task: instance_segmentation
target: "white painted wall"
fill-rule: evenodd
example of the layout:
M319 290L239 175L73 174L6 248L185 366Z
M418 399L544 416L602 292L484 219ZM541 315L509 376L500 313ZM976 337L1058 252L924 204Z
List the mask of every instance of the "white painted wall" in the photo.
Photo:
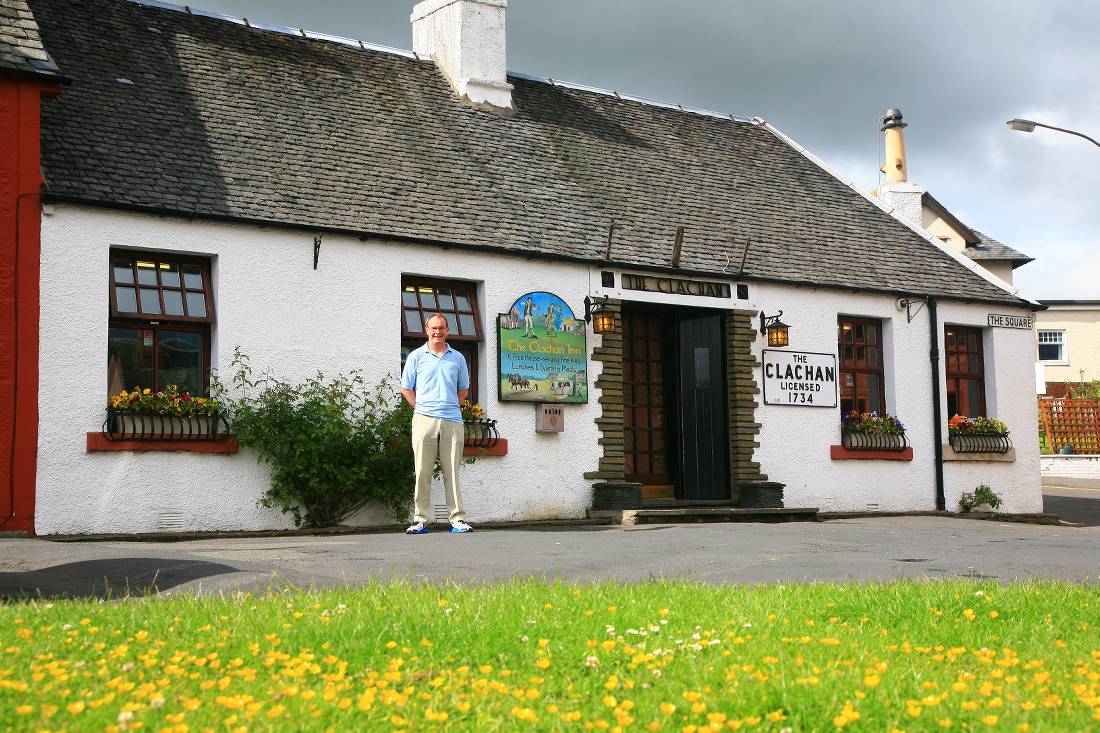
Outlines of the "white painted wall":
M600 293L598 268L325 235L317 271L312 269L313 233L185 220L60 205L43 218L41 391L36 531L41 534L157 531L160 512L180 512L192 530L257 530L292 526L288 518L256 505L267 484L267 472L247 449L237 456L178 453L85 453L86 433L101 429L106 395L107 275L109 248L154 249L213 256L217 317L213 347L216 363L224 368L238 344L258 369L269 366L288 379L361 368L372 381L398 369L400 337L399 300L401 273L477 281L486 341L482 349L481 399L509 442L508 456L482 459L462 470L463 494L470 521L581 517L590 505L591 485L581 475L597 469L598 362L590 362L590 404L566 407L566 431L560 434L536 434L531 404L499 404L491 376L496 374L495 316L526 291L545 290L559 294L579 312L584 295ZM751 283L748 301L725 301L721 306L782 310L791 328L791 350L836 354L838 314L883 319L888 409L903 421L914 449L914 461L832 461L829 446L840 442L839 408L760 406L757 415L762 425L756 458L770 478L785 483L787 506L816 506L824 510L915 510L935 508L928 309L909 323L890 297ZM986 328L989 412L1009 424L1016 447L1016 463L950 463L945 466L947 508L956 509L959 495L985 481L1005 498L1004 512L1041 512L1031 331ZM984 327L990 306L940 303L940 353L945 323ZM686 305L720 305L710 300L618 291L613 295ZM380 511L368 511L350 520L356 525L393 521ZM754 347L758 357L765 342L761 336ZM1014 309L996 306L994 312L1012 314ZM591 349L600 337L589 334ZM443 502L437 485L435 503Z
M756 458L770 479L786 483L785 502L788 506L814 506L826 511L859 510L929 510L935 508L935 472L927 307L908 324L905 312L896 310L893 297L799 289L768 285L752 285L751 299L768 313L781 309L790 328L790 350L836 354L838 314L882 319L884 323L887 409L904 423L914 454L914 461L858 460L833 461L830 457L830 445L840 444L839 408L762 405L757 413L761 428ZM1005 499L1005 512L1037 512L1043 510L1038 469L1037 422L1031 363L1026 357L1032 348L1030 330L986 329L987 393L990 414L1006 421L1015 441L1017 459L1015 463L970 462L945 464L946 508L957 511L959 494L987 482ZM941 303L938 333L941 354L940 379L945 443L947 439L943 349L943 323L984 327L990 306ZM759 356L767 341L760 336L753 350ZM1013 313L1013 309L995 306L996 312Z
M481 400L510 443L507 457L486 457L462 469L462 490L469 521L582 517L591 501L591 487L581 474L597 469L596 425L599 391L591 386L589 405L567 405L565 433L535 434L533 405L497 403L495 384L486 377L496 373L495 316L526 291L546 290L560 295L577 310L588 291L587 267L520 259L325 235L317 271L312 269L313 233L177 219L60 205L42 223L41 391L36 533L157 532L157 518L162 511L183 512L190 530L255 530L293 526L288 518L255 504L267 485L267 472L249 449L236 456L178 453L85 453L87 432L101 429L106 398L108 249L153 249L214 256L216 321L213 350L215 364L226 367L236 345L251 357L254 368L271 367L284 378L299 379L320 370L331 374L359 367L371 381L398 370L400 355L400 279L403 272L477 281L486 342L482 347ZM382 512L366 512L350 521L356 525L393 521ZM590 349L600 340L589 332Z

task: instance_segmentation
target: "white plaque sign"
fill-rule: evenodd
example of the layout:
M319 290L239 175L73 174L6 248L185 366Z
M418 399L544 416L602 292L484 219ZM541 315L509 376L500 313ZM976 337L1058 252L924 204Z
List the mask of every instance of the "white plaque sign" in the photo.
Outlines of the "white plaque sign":
M832 354L782 351L764 349L763 354L763 386L764 404L769 405L824 407L837 407L837 377L836 356Z
M989 327L998 327L1024 329L1030 330L1033 325L1033 316L1006 315L998 314L987 314L987 323Z

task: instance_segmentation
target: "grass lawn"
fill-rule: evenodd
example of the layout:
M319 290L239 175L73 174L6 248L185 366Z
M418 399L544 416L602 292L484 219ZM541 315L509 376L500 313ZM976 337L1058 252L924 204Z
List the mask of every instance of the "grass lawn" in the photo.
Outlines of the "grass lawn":
M970 581L710 587L678 582L583 586L519 581L486 587L422 586L391 582L360 589L213 598L192 597L16 603L0 605L0 729L194 731L279 730L512 730L831 731L1081 731L1100 730L1100 586L1047 582L1006 586Z

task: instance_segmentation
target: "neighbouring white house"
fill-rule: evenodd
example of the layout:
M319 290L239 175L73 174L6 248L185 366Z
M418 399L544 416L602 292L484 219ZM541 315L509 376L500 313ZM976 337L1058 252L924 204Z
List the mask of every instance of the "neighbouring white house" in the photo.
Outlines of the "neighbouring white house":
M16 0L64 80L19 144L40 157L41 187L28 193L0 188L2 225L16 212L33 221L3 248L1 273L20 293L0 323L18 336L18 355L5 367L0 456L10 456L6 527L47 534L284 529L291 519L257 503L270 478L251 450L225 440L115 438L105 411L107 396L120 387L180 385L199 395L240 346L254 364L292 379L359 368L375 381L399 369L404 351L423 342L423 317L443 311L474 375L474 395L496 421L501 440L462 475L470 522L580 517L609 501L737 503L766 486L782 485L786 507L882 511L956 509L960 494L987 482L1005 498L1003 512L1041 512L1030 328L1020 327L1040 307L892 204L875 200L765 120L687 108L505 71L505 0L428 0L412 8L413 52L254 23L161 2ZM953 413L996 416L1020 439L1003 452L957 450L948 441L947 420ZM842 435L841 415L853 410L893 414L905 425L904 438L884 446ZM586 298L612 316L613 331L584 324ZM368 509L351 523L379 525L393 520ZM536 430L549 403L559 431ZM538 308L533 333L524 325L525 307Z

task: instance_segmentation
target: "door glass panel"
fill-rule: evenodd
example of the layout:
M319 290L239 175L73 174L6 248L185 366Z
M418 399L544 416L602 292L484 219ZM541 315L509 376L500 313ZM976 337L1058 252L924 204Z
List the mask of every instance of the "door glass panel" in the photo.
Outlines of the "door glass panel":
M180 275L177 264L171 263L161 263L160 267L161 285L167 287L180 287Z
M169 315L184 316L183 294L180 291L168 290L163 291L165 314Z
M141 288L140 292L141 312L148 314L157 314L161 313L160 304L159 290L150 288Z
M142 329L110 327L108 339L108 393L112 395L124 390L130 390L136 387L153 387L152 358L152 343L146 345Z
M118 284L133 284L133 273L130 261L126 260L116 261L113 264L115 282Z
M206 317L207 313L206 311L205 296L203 292L186 292L186 305L189 316L195 318L202 317Z
M154 286L158 285L156 271L156 266L154 262L138 261L137 263L138 283L144 285L150 285Z
M710 347L706 346L697 346L693 348L694 356L694 361L695 383L695 387L706 387L711 385Z
M116 287L116 300L118 311L126 313L133 313L137 312L137 305L136 294L134 288L126 287Z
M203 361L203 334L188 332L174 332L161 330L159 336L158 385L161 389L171 384L175 384L180 392L188 392L194 395L202 395L205 391Z
M184 278L184 284L187 288L196 289L202 289L203 285L201 267L196 264L186 264L182 266Z

